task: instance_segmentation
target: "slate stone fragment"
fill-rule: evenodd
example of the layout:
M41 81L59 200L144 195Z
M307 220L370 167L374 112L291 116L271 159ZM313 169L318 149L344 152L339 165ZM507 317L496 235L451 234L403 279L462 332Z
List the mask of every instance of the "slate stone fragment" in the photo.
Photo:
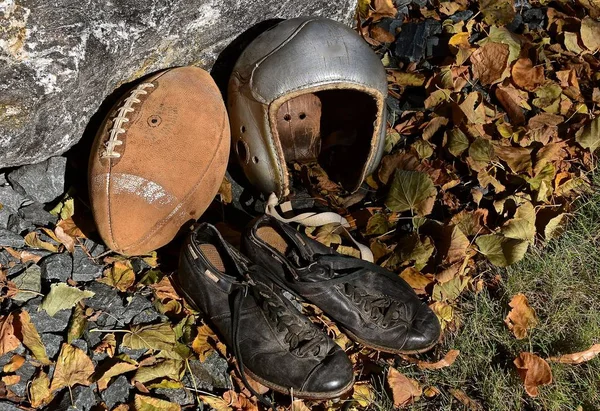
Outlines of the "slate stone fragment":
M64 193L65 189L64 185L66 165L66 157L52 157L47 160L36 164L25 165L9 173L7 177L9 181L18 192L22 190L21 194L27 194L28 196L41 203L49 203Z
M157 319L161 318L161 315L152 307L144 310L139 314L132 319L131 324L136 325L149 323L154 322L158 322ZM164 322L163 320L159 322Z
M7 229L9 220L11 215L12 215L10 210L6 207L0 207L0 229Z
M141 295L136 294L131 297L130 302L126 306L123 313L122 320L124 324L129 324L132 320L132 319L148 309L153 310L153 305L148 299ZM159 315L155 312L157 317Z
M94 261L90 259L83 249L76 247L73 254L73 262L72 279L78 282L84 282L91 281L101 276L103 272L103 266L94 262Z
M83 244L92 256L93 257L97 257L102 254L103 254L108 250L105 246L90 239L85 239L85 240Z
M7 208L14 213L25 203L30 202L23 194L19 193L9 186L0 186L0 203L3 207Z
M59 352L63 342L66 342L64 338L60 335L55 334L51 333L40 334L43 343L46 348L46 353L50 359L55 360L58 353Z
M137 360L149 350L145 349L132 349L121 344L117 346L117 353L120 354L124 354L128 355L131 359L136 360Z
M545 8L532 8L534 9L527 10L522 14L523 20L530 30L536 30L544 28L547 25L546 20L547 13Z
M105 284L97 282L92 282L86 289L95 293L94 296L86 300L86 306L103 312L96 321L97 325L103 328L117 326L124 326L122 319L124 312L124 305L123 300L119 295L117 290Z
M511 23L506 26L506 28L510 31L514 33L518 33L522 32L523 21L523 17L520 13L516 13L515 17Z
M18 263L8 269L6 274L7 274L8 277L11 277L15 275L19 274L25 270L26 269L26 265L24 264Z
M8 364L14 355L23 355L25 352L25 348L23 344L20 344L18 347L11 351L4 354L4 355L0 356L0 368L2 368L7 364Z
M35 226L31 223L24 220L17 214L11 214L8 219L6 227L9 230L17 234L26 233L34 230Z
M18 383L11 385L10 388L12 392L21 397L26 396L27 386L28 382L33 376L36 371L36 367L29 361L25 361L21 367L14 372L21 377Z
M22 411L22 409L18 407L14 404L8 401L4 400L0 400L0 411Z
M101 397L106 404L108 409L112 409L116 405L120 403L126 403L128 398L130 390L132 387L129 383L128 379L123 375L121 375L101 393Z
M72 403L68 389L63 390L55 400L45 408L49 411L88 411L99 402L95 394L96 384L93 384L88 387L79 385L72 389L73 401Z
M44 205L38 202L34 202L29 205L21 207L18 212L19 216L24 220L29 223L36 225L42 226L46 226L51 224L55 224L59 219L55 216L54 216L44 209Z
M41 269L42 279L47 280L57 280L60 282L66 282L71 276L73 269L73 259L69 253L56 253L46 257L39 262Z
M0 228L0 247L5 247L20 248L24 247L25 243L23 237L13 232L6 229Z
M37 311L43 297L39 296L30 300L25 304L24 309L30 313L31 321L35 326L39 334L40 333L53 333L64 332L67 328L71 314L71 310L60 310L52 317L44 310Z
M228 366L226 360L215 353L213 353L203 362L196 360L189 361L190 369L194 376L195 382L199 389L212 390L215 388L226 389L230 389L232 388L230 379L227 370ZM182 380L182 381L185 386L193 387L194 382L187 372Z
M193 404L195 400L191 392L183 388L175 389L158 388L154 390L154 393L167 399L171 402L181 405L186 405Z
M398 58L412 62L419 62L424 59L431 57L433 54L433 49L439 40L437 35L441 33L441 22L432 19L428 19L422 22L405 24L402 27L402 31L398 34L395 42L394 53Z
M89 347L93 348L100 344L102 340L104 334L100 332L91 332L91 330L98 328L98 324L92 321L88 321L83 336L87 342Z

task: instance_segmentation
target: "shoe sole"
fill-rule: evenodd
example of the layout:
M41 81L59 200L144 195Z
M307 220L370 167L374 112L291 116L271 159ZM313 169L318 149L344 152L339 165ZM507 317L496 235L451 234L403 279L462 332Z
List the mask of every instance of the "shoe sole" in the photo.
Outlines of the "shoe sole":
M408 350L396 349L385 347L370 343L358 337L346 328L341 327L342 331L346 334L353 340L368 348L375 349L375 350L393 354L418 354L426 352L430 350L437 345L437 341L426 347L420 349L414 350Z
M340 390L333 392L316 392L292 391L295 398L314 400L327 400L337 398L351 390L354 384L352 380L349 384ZM290 395L291 390L290 389L268 381L258 376L246 368L244 372L253 379L268 388L283 394ZM188 303L192 308L200 313L205 314L195 303L191 297L187 294L180 285L176 277L171 277L176 289L176 291L181 292ZM236 360L236 368L241 375L240 370Z
M355 381L351 381L348 385L337 391L333 392L315 392L299 391L293 390L293 397L296 398L311 400L328 400L338 398L352 389ZM287 388L268 381L258 376L247 369L244 372L254 380L267 387L282 394L291 395L291 390Z

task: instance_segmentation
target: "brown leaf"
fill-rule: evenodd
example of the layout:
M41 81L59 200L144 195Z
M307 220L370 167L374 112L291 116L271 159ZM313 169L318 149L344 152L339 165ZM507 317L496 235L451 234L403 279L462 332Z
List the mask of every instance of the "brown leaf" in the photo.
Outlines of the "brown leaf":
M545 82L544 69L542 65L534 67L532 61L528 58L519 58L512 67L512 80L520 88L530 91L534 91L539 86Z
M527 172L531 174L532 168L531 150L530 148L495 145L494 148L494 153L502 160L506 162L512 171L516 174Z
M21 377L20 375L4 375L6 376L2 376L2 381L4 384L8 386L16 384L20 381Z
M407 355L400 355L405 360L415 364L421 369L434 370L444 368L452 365L456 360L461 351L458 350L450 350L442 359L436 362L429 362L416 359Z
M14 333L13 320L14 319L13 315L8 315L4 316L0 316L0 356L5 354L17 348L21 344L20 340L16 337Z
M558 357L552 357L548 358L548 361L557 362L567 364L580 364L591 360L600 354L600 344L594 344L588 349L584 351L570 354L564 354Z
M159 300L163 301L167 299L172 299L176 300L180 299L171 282L169 277L165 276L157 283L149 286L153 289L156 296Z
M197 353L199 357L202 363L211 353L215 351L213 347L213 342L217 340L217 338L213 331L206 325L202 325L201 327L197 327L197 334L195 338L192 343L192 349Z
M49 364L52 362L48 359L45 347L39 335L35 326L31 321L29 313L26 311L21 311L16 318L15 325L15 334L34 355L38 361L45 365Z
M78 384L88 386L91 384L90 378L95 370L94 365L89 357L80 349L69 344L63 343L59 356L57 360L50 389L53 392L64 387L72 387Z
M67 234L61 226L56 226L54 233L56 237L65 247L70 253L74 253L75 242L74 238Z
M378 175L379 180L384 184L388 184L396 169L409 170L418 170L420 163L418 158L411 154L400 151L394 154L385 156L382 160L381 165L379 168Z
M392 0L372 0L371 5L373 10L371 14L373 21L377 21L383 18L388 17L392 17L392 18L396 16L398 12Z
M582 41L585 47L592 52L596 51L600 46L600 23L594 19L587 16L582 19L580 33Z
M529 306L528 301L525 295L519 293L513 297L509 304L512 309L511 310L504 321L517 339L524 339L527 335L528 329L534 328L538 322L536 316L535 311Z
M429 121L423 130L422 134L422 138L427 141L431 139L436 132L444 126L448 124L449 120L444 117L435 117Z
M120 291L124 292L135 283L135 273L130 261L126 260L127 261L115 261L112 266L104 270L104 276L97 281L118 289Z
M512 22L516 14L516 11L512 1L500 0L479 0L479 8L484 16L484 19L487 24L498 26L506 25Z
M455 389L452 388L448 390L452 395L466 407L471 411L479 411L484 408L479 403L472 399L463 391L459 389Z
M392 367L390 366L387 377L387 382L392 391L394 406L397 407L401 407L409 404L422 395L422 389L417 381L409 378Z
M474 78L479 80L482 85L491 85L501 80L502 75L507 66L509 54L509 46L505 44L488 42L476 50L471 56L473 74Z
M221 202L225 204L229 204L233 201L232 186L232 185L227 176L224 176L218 192L218 196L220 194Z
M552 373L549 365L545 360L535 355L528 352L522 352L514 361L514 363L520 376L524 383L527 394L532 397L536 397L539 393L539 386L552 383Z
M512 125L520 125L524 124L526 120L523 112L523 108L531 107L527 104L528 97L526 92L518 90L511 85L507 86L498 86L495 91L495 94L503 108L505 109Z

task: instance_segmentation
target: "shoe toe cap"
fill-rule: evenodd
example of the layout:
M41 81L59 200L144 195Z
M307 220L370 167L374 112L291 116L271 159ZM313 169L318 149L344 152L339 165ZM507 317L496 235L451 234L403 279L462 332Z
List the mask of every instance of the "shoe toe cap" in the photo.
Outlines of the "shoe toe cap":
M421 350L429 348L437 342L441 331L439 321L436 315L426 304L422 304L416 312L410 327L407 331L407 335L404 343L403 351L408 351Z
M341 395L346 388L353 383L353 372L351 363L344 351L336 347L311 373L306 380L302 390L305 392L324 395L333 394Z

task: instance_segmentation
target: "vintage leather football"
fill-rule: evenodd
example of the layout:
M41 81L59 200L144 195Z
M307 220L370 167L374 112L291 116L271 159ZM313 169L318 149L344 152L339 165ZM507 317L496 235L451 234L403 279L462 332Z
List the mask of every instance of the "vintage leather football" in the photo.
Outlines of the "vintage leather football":
M138 84L121 98L100 127L92 148L89 170L90 199L96 225L103 240L114 251L127 255L139 255L146 254L170 242L185 223L198 218L207 208L217 193L224 176L228 160L230 144L230 133L228 117L219 89L206 71L196 67L182 67L163 71Z

